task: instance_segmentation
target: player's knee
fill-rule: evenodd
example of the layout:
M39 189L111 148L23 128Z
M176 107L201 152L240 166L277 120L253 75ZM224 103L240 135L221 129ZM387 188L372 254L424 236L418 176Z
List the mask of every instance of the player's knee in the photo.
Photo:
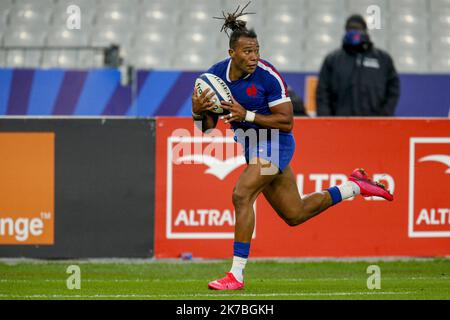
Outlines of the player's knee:
M232 198L233 205L236 207L240 207L248 204L249 202L250 204L250 197L249 193L244 191L241 189L237 189L236 187L233 191Z
M302 206L301 208L296 208L295 212L291 212L284 220L289 226L294 227L304 223L304 222L308 220L307 217L307 213L306 215L304 211Z
M307 220L300 216L299 217L289 218L284 219L287 224L291 227L295 227L305 222Z

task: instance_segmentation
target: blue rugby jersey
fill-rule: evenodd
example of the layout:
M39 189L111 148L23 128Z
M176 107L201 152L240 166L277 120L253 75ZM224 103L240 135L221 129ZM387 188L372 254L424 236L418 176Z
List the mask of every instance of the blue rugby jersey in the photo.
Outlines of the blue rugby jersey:
M285 81L274 67L266 61L261 59L258 61L258 65L255 71L245 77L235 81L231 81L229 77L231 62L231 57L212 66L207 72L215 75L223 79L230 89L234 99L242 105L246 109L253 112L264 115L271 114L270 108L279 104L290 101ZM231 125L234 130L238 128L246 129L251 128L259 129L263 127L253 123L243 122L232 122Z

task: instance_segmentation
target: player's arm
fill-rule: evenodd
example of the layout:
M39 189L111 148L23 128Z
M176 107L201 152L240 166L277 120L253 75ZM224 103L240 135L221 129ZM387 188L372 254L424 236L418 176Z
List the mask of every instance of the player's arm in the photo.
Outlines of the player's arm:
M267 115L258 114L248 111L232 98L232 103L224 101L221 102L223 108L231 112L221 118L227 123L234 121L240 122L245 121L252 122L261 126L262 127L272 129L278 129L285 132L290 132L293 127L293 107L290 101L283 102L269 108L273 114Z
M253 122L263 127L273 129L278 129L281 131L288 132L292 131L293 125L293 107L291 101L287 102L284 102L269 108L272 114L268 115L255 114L255 118ZM247 111L246 114L247 117Z
M209 112L208 111L213 109L214 103L210 99L214 96L214 92L209 94L210 89L207 89L198 97L195 89L192 95L192 116L196 126L203 132L216 127L218 119L218 116Z

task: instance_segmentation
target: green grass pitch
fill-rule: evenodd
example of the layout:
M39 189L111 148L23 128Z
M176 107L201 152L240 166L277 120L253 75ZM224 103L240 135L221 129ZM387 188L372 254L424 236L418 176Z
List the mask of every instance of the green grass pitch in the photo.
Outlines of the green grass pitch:
M207 290L207 283L221 275L230 268L230 260L218 261L140 261L136 260L124 261L54 261L0 260L0 299L134 299L169 300L216 299L225 300L236 299L245 300L284 299L450 299L450 259L416 259L418 260L378 261L315 261L251 260L246 267L246 289L235 292L222 292ZM367 286L368 275L367 268L371 265L378 265L381 271L381 288L369 290ZM66 272L69 265L78 265L80 269L81 289L67 289L67 280L71 275Z

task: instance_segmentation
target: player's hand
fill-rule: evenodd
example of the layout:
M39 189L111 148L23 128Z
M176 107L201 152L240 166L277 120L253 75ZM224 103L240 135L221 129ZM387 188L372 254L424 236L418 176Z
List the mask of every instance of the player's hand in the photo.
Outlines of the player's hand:
M231 96L232 101L231 103L226 101L221 101L221 107L226 110L230 112L228 115L221 116L221 119L226 120L223 122L228 123L234 121L241 122L245 120L245 118L247 110L243 107L232 97Z
M197 93L195 89L192 95L192 112L196 114L200 114L206 111L211 110L212 110L214 106L214 102L211 101L211 98L215 95L214 92L209 93L210 89L208 88L204 90L200 96L197 96Z

